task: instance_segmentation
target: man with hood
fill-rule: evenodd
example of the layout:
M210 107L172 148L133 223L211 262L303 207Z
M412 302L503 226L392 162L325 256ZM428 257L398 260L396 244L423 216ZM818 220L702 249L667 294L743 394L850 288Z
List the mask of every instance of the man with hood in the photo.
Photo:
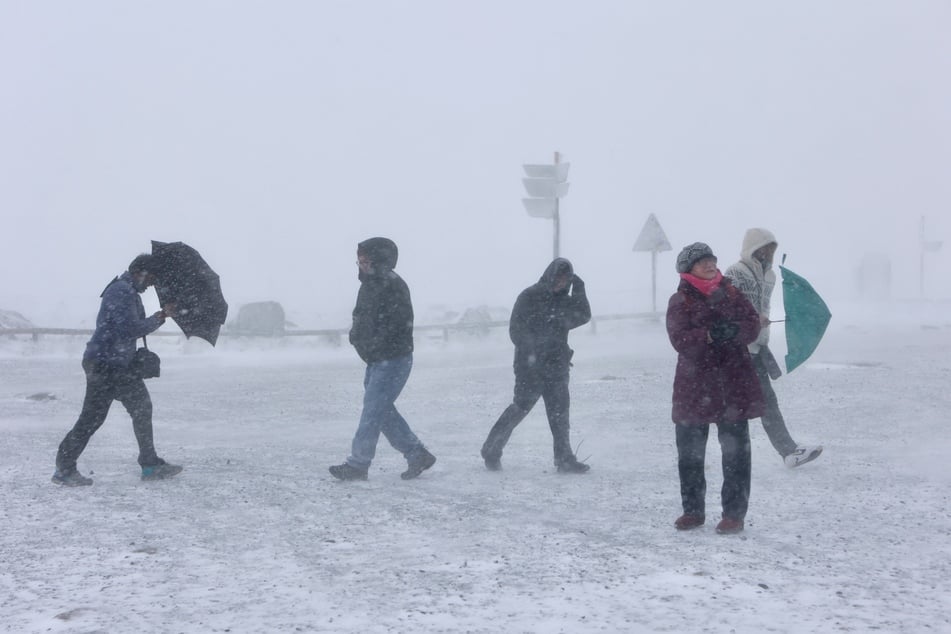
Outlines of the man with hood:
M367 364L364 380L365 391L361 416L352 444L351 454L344 463L329 467L330 473L339 480L366 480L375 452L380 433L407 459L408 469L400 475L405 480L414 479L435 463L436 459L424 446L395 407L395 402L409 378L412 365L414 315L408 286L394 270L398 259L398 248L392 240L380 236L359 243L357 250L360 286L354 311L349 340L362 360Z
M724 273L752 304L760 316L761 328L758 338L748 346L763 393L765 408L761 421L770 441L778 453L782 456L787 467L794 468L814 460L821 454L823 447L819 445L814 446L800 445L792 439L778 405L777 398L770 381L782 375L778 364L768 347L770 318L770 299L777 280L772 264L778 244L773 233L763 228L751 228L746 231L743 241L740 260L728 268Z
M554 463L559 473L585 473L590 466L577 460L572 450L569 438L569 370L573 353L567 344L568 331L586 323L591 319L591 309L586 295L584 282L574 272L572 264L565 258L556 258L548 266L538 282L524 290L517 299L510 320L510 338L515 345L514 366L515 380L514 399L491 429L481 451L487 470L500 471L503 450L515 427L524 419L541 397L544 401L554 444Z
M94 481L78 472L77 460L93 435L103 424L113 401L118 400L130 414L139 448L138 460L144 481L170 478L182 470L181 466L168 464L156 454L153 439L151 398L144 381L130 367L136 348L136 340L158 329L175 309L174 304L167 304L147 318L140 295L156 280L150 270L152 255L140 254L130 264L127 271L113 280L104 291L94 333L87 344L82 363L86 376L86 390L82 410L78 420L60 444L56 458L56 470L52 478L53 483L70 487L91 485Z

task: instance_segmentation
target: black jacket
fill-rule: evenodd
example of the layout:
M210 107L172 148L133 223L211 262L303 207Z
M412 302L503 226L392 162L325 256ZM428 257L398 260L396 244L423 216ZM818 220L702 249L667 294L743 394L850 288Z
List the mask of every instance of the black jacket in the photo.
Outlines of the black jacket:
M373 269L368 275L361 271L359 276L361 283L353 313L353 319L349 340L361 358L368 364L404 356L413 351L413 324L414 316L409 289L403 279L393 271L398 259L398 251L395 243L386 238L372 238L358 244L358 253L366 255L371 261Z
M515 346L515 372L538 371L546 373L559 373L567 370L573 351L568 347L567 338L569 330L587 323L592 316L583 281L573 274L573 267L567 259L557 258L549 264L538 283L526 288L519 296L515 304L510 321L510 336ZM556 293L552 289L559 274L571 277L570 292L568 287Z

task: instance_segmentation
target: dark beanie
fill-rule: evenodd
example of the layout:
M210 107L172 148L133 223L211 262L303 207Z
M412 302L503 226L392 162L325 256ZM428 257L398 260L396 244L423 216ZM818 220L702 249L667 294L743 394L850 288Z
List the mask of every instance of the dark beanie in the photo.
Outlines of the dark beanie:
M709 257L716 258L711 249L707 244L700 242L696 242L683 248L677 257L676 264L676 269L678 273L688 273L699 260Z

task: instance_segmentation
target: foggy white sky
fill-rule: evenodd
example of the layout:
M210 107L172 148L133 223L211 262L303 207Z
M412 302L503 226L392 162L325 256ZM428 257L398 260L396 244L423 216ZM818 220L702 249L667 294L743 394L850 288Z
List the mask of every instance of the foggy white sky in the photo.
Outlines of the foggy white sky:
M91 324L101 288L153 239L186 242L200 250L220 275L233 315L244 301L278 299L302 325L344 325L356 293L355 244L370 235L391 236L401 248L399 271L409 282L420 318L433 303L510 305L519 291L536 279L551 257L551 222L528 217L522 209L521 163L549 162L557 149L571 165L571 190L563 205L563 252L586 280L595 313L650 309L650 256L630 249L649 213L656 214L676 249L697 239L711 243L724 268L737 257L743 231L752 224L773 229L792 269L808 277L830 302L846 296L863 254L880 251L892 257L895 297L918 297L919 217L946 246L927 258L927 295L949 299L951 250L951 5L944 1L740 2L251 2L20 2L0 1L0 308L18 310L40 325ZM674 252L660 256L659 302L675 289Z

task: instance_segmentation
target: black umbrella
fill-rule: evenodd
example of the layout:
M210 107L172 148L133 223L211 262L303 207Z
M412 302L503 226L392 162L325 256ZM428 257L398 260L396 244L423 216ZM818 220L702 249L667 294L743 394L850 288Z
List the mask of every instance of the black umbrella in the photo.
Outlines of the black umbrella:
M218 337L221 325L226 321L228 306L222 294L218 275L213 271L195 249L181 242L166 243L152 240L152 273L156 278L155 287L161 305L173 302L176 306L176 314L172 317L187 337L195 336L205 339L214 346Z

